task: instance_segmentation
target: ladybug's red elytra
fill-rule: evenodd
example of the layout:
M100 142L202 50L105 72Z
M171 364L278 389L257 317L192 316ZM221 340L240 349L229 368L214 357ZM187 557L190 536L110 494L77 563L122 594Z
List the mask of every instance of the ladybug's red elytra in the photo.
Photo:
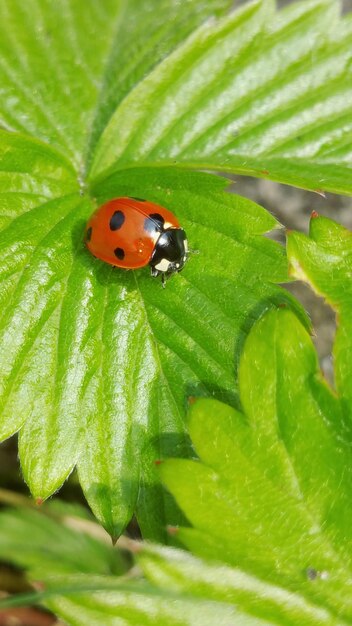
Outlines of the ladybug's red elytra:
M135 269L150 265L152 276L156 277L160 275L164 286L166 277L182 270L188 258L188 246L185 232L181 227L175 215L163 207L139 198L131 197L121 197L109 201L97 209L88 221L85 232L85 243L92 254L99 259L117 267L127 269Z

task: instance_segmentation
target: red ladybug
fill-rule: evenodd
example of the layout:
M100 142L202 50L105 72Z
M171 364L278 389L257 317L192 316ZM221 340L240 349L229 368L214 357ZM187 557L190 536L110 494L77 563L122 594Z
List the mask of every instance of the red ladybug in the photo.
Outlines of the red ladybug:
M160 275L164 286L166 277L182 270L188 257L188 248L186 235L175 216L166 208L139 198L129 197L122 197L111 200L98 208L88 221L85 232L85 242L91 253L98 258L112 265L126 269L134 269L143 267L149 264L151 268L151 275L155 277Z

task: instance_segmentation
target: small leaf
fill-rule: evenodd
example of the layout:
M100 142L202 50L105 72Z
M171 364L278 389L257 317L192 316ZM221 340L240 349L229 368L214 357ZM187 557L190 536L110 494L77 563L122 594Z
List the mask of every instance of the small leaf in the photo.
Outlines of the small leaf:
M67 576L80 573L93 575L122 574L128 569L120 554L110 546L82 531L82 526L75 527L75 517L69 518L69 509L65 507L65 513L58 515L53 507L45 505L40 511L32 509L8 509L0 514L0 554L1 558L29 571L32 580L48 580L56 576ZM90 518L90 529L95 525ZM67 526L62 523L64 519Z
M292 272L294 276L309 283L312 288L320 295L324 297L337 314L338 325L333 349L336 389L344 401L344 406L350 417L352 412L352 391L351 386L352 364L352 320L351 316L352 296L351 278L352 274L352 233L334 221L322 216L315 216L311 218L309 236L297 233L291 233L288 237L288 249Z

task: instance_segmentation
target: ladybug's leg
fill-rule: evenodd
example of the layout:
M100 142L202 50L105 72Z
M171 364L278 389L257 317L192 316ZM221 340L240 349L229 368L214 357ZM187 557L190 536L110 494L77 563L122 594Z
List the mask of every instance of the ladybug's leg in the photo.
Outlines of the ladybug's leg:
M161 276L162 287L165 288L166 286L166 278L165 273L162 273Z

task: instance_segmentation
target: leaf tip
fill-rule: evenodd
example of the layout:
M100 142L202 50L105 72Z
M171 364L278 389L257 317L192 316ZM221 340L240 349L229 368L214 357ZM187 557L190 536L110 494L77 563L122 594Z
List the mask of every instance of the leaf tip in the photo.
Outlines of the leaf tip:
M319 217L319 213L317 211L313 210L311 213L311 219L315 219Z
M43 502L44 502L44 498L40 497L39 497L35 499L35 505L38 507L42 506Z
M179 527L175 526L167 526L167 531L170 536L174 536L178 534L179 530Z
M154 460L154 464L155 466L159 466L163 464L165 462L161 459L156 459L158 460Z

